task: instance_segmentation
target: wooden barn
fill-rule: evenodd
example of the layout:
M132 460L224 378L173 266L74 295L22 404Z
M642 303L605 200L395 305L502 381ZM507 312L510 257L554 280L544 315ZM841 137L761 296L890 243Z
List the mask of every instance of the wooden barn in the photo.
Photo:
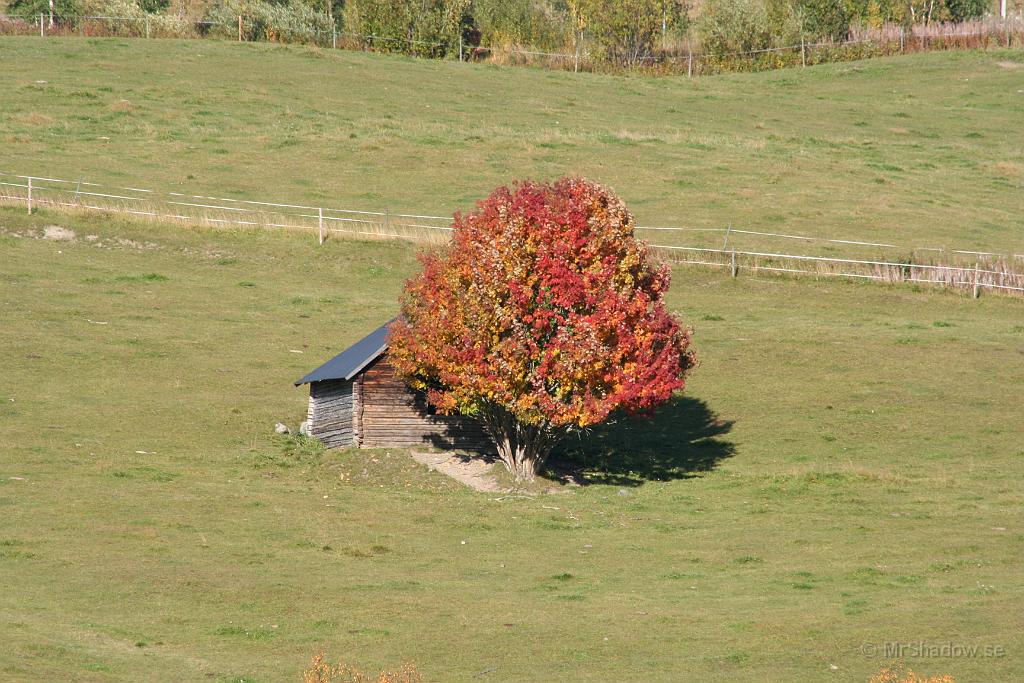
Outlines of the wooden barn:
M478 451L487 450L489 442L478 422L460 415L446 416L435 414L423 393L412 390L395 373L387 358L387 325L384 325L296 382L296 386L310 384L307 433L332 448L353 446L368 448L421 446Z

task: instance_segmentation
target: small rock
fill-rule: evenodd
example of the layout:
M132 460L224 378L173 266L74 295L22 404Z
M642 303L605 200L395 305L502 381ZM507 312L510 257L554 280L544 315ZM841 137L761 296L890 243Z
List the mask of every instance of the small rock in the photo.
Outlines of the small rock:
M280 434L291 434L290 430L284 423L276 422L274 429L275 433Z
M304 436L311 436L310 431L310 420L306 420L301 422L299 429L299 433Z
M620 489L617 491L617 495L625 497L631 495L629 491L625 489Z

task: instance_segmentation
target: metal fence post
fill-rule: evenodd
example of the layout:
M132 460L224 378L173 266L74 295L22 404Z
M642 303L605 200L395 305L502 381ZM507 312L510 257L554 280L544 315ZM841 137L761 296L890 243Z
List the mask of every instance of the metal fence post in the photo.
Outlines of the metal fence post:
M28 214L31 215L32 213L32 188L32 177L28 177L28 183L27 204Z
M318 223L319 243L321 246L324 242L323 216L323 209L318 207Z

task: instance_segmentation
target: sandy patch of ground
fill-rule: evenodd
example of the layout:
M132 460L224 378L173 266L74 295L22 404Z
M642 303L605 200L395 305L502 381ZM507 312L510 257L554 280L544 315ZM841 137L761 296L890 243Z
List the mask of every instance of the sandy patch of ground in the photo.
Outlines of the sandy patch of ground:
M43 233L43 239L54 241L70 241L74 240L76 235L74 231L57 225L44 226Z
M431 470L439 472L477 491L506 493L512 490L500 485L492 473L492 468L494 460L482 457L472 457L449 452L412 451L411 455L416 461L425 465Z
M412 451L411 456L418 462L425 465L432 471L436 471L478 491L496 493L517 493L531 495L565 493L588 483L568 463L549 462L545 469L544 478L520 487L509 486L507 482L500 481L494 474L494 464L498 461L495 456L475 456L443 451Z

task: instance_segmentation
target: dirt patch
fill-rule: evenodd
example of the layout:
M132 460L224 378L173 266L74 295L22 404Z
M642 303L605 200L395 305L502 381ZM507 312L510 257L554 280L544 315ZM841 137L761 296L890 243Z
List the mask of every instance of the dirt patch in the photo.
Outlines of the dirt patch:
M497 493L519 493L529 495L566 493L577 487L587 485L586 481L571 464L551 460L546 466L543 478L539 477L533 483L516 486L512 483L510 478L500 478L494 474L494 466L498 461L495 456L471 456L457 453L440 451L412 451L411 455L416 461L477 491Z
M1024 68L1024 63L1005 60L996 63L997 66L1004 69L1019 69Z
M512 490L501 486L492 473L492 467L495 461L485 457L474 457L448 452L411 451L411 456L417 461L427 466L430 470L439 472L477 491L506 493Z
M1006 177L1019 177L1022 173L1021 167L1012 162L999 162L994 165L994 168L997 173Z
M55 225L50 225L43 228L43 239L54 241L73 241L76 236L75 232L69 229Z

